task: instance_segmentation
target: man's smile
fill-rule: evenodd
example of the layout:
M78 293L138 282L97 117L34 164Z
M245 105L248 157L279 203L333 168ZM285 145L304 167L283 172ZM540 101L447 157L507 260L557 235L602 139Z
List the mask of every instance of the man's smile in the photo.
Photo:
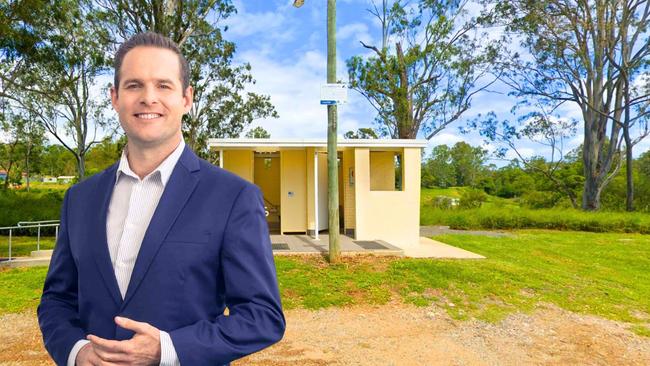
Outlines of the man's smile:
M148 120L157 118L162 117L162 114L156 113L138 113L134 114L134 116L140 119L146 119Z

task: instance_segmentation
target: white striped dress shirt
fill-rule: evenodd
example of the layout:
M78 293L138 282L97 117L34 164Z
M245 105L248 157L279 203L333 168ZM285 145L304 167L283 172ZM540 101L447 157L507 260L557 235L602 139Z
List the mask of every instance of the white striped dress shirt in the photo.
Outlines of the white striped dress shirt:
M185 144L183 139L176 148L155 170L141 180L131 169L128 162L126 148L123 152L116 173L116 180L108 210L106 227L108 246L111 260L122 298L124 299L135 263L146 231L171 174L183 151ZM160 330L161 352L161 366L180 366L171 338L168 333ZM73 366L78 352L88 341L80 340L75 344L68 358L68 366Z

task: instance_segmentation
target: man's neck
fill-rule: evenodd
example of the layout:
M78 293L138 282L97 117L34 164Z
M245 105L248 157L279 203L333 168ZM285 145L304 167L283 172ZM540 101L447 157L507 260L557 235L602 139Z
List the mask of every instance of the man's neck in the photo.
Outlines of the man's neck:
M142 179L156 169L178 146L181 140L181 135L177 138L168 143L151 147L139 145L130 141L127 144L127 158L130 169Z

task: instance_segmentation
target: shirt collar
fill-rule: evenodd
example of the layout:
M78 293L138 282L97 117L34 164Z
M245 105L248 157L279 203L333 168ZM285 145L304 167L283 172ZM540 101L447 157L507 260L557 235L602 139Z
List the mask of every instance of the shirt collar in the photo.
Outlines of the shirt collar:
M164 189L170 177L176 164L180 158L185 147L185 143L183 139L181 139L180 143L175 149L162 163L143 179L143 180L157 173L159 176ZM141 179L131 169L127 159L128 153L126 146L123 150L116 173L116 184L122 174L138 179Z

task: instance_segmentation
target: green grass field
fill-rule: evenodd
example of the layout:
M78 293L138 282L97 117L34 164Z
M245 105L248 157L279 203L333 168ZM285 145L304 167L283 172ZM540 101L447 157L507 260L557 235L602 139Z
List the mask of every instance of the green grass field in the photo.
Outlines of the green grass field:
M29 256L32 251L37 250L37 237L33 236L25 237L27 236L19 236L17 237L12 237L12 257L23 256ZM0 257L7 257L9 248L8 243L8 236L0 236ZM54 237L41 237L40 242L40 249L54 249Z
M64 191L68 189L72 184L54 183L32 182L30 182L30 188L33 188L44 191ZM24 183L21 187L21 191L26 189L26 185Z
M650 336L650 273L650 236L637 234L598 233L526 230L513 232L513 236L500 238L465 235L444 235L435 239L487 256L486 260L436 260L371 257L345 258L343 263L331 266L319 257L275 257L284 309L301 307L311 309L359 304L384 304L393 299L422 306L435 303L446 309L456 319L474 318L497 322L508 314L519 311L529 312L539 303L551 303L574 312L596 315L630 323L633 330L639 334ZM46 270L42 268L18 269L0 272L0 313L14 312L36 307Z

